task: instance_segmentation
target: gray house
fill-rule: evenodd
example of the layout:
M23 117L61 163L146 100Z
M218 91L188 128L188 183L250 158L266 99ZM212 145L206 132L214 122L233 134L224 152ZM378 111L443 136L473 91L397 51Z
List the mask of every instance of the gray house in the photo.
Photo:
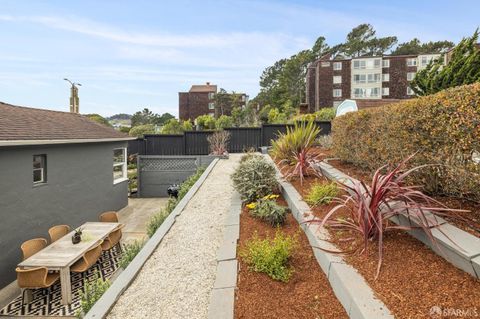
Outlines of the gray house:
M126 151L128 136L90 120L78 114L14 106L0 102L0 289L16 279L15 267L21 260L20 245L26 240L39 237L48 238L48 229L53 225L66 224L77 227L87 221L97 221L99 212L111 210L119 210L127 205L128 180L127 175Z

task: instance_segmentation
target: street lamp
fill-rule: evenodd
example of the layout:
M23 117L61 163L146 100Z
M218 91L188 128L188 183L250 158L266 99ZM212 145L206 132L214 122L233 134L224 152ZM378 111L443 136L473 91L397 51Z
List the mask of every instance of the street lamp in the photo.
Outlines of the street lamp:
M79 113L79 106L78 87L76 86L83 86L79 83L77 83L73 82L66 78L63 79L71 84L71 88L70 107L70 112L75 113Z

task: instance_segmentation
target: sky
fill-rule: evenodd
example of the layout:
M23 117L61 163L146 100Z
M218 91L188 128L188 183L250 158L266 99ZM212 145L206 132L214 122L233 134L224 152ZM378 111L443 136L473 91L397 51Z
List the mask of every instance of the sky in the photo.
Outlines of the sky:
M330 46L342 42L351 29L361 23L372 23L379 36L396 35L401 43L416 37L423 41L446 40L457 42L464 36L470 36L480 24L480 1L405 0L401 1L228 1L186 1L104 0L88 1L0 0L0 101L12 104L64 111L69 109L69 84L62 79L67 78L82 85L79 90L81 114L96 113L107 116L119 113L133 113L146 107L158 114L168 112L178 116L178 92L188 91L192 84L202 84L208 81L228 91L244 92L253 97L259 92L259 78L263 70L277 60L290 56L301 50L310 48L319 36L324 36Z

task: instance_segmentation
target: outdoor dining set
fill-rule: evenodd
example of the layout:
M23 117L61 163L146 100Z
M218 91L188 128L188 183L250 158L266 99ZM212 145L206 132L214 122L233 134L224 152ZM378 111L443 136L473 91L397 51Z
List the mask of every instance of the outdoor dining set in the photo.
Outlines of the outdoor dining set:
M70 273L82 273L94 266L104 251L110 250L117 245L121 250L120 240L122 236L122 229L124 225L118 222L118 216L116 212L103 212L99 217L100 222L87 222L77 229L72 231L69 225L59 225L51 227L48 232L50 237L50 246L45 238L37 238L26 241L21 246L23 261L19 263L16 269L18 286L22 289L22 304L23 306L25 291L32 289L47 289L49 297L51 288L59 279L61 284L62 304L66 305L72 302L71 280ZM73 237L81 231L82 238L77 244Z

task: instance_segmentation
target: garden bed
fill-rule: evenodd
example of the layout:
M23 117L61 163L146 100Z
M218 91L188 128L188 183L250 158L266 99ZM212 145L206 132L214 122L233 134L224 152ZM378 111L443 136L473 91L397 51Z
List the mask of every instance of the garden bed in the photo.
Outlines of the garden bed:
M428 317L433 306L437 306L443 309L459 309L467 311L477 311L480 307L480 281L450 264L416 239L401 231L393 231L386 234L384 238L384 250L383 265L378 280L374 278L377 266L377 247L373 241L370 245L368 255L346 255L345 260L351 265L356 268L367 281L379 299L383 301L397 318L409 318ZM354 242L344 240L348 237L355 237L358 242L356 235L345 231L340 233L331 230L332 240L335 245L343 250L348 250ZM291 183L303 197L314 183L327 183L325 179L314 177L307 177L302 186L297 179ZM334 205L330 204L312 208L313 213L321 219ZM346 217L346 211L339 212L338 217ZM352 167L345 170L351 172Z
M273 280L265 274L251 271L243 260L239 258L239 268L235 307L235 318L348 318L347 314L335 295L326 276L319 267L307 238L292 215L288 212L286 222L280 229L285 235L297 236L298 244L289 263L294 269L294 273L287 283ZM245 244L255 233L262 239L268 236L274 237L276 230L263 221L250 215L248 208L244 207L240 217L240 231L239 250L241 251ZM280 198L276 201L283 206L287 206L284 198Z

